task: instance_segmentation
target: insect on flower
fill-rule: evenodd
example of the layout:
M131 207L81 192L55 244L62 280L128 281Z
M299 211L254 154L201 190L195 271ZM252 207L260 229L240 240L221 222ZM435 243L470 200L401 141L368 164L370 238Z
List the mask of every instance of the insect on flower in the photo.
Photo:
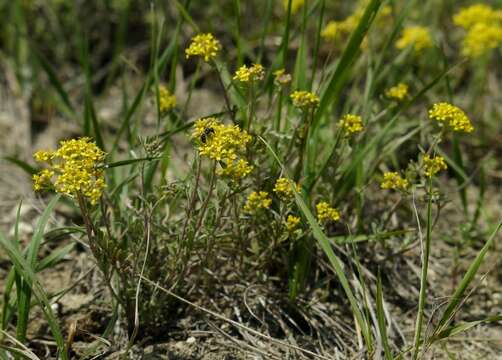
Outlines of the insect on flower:
M201 142L205 144L211 135L215 133L215 132L214 128L210 127L206 127L200 137Z

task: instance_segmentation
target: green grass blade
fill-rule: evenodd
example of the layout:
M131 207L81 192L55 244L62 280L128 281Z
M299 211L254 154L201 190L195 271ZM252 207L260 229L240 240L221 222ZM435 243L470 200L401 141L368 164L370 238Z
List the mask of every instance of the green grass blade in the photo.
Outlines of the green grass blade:
M341 284L348 299L354 316L362 332L365 342L368 346L372 343L370 336L371 336L366 319L358 306L358 302L354 295L348 280L345 274L341 260L335 254L326 236L307 205L300 194L293 187L292 189L295 194L295 202L310 225L314 237L318 242L328 259L333 268L333 269ZM264 139L260 137L260 139L267 147L276 160L283 169L286 175L286 172L282 163L269 144Z
M386 135L394 128L397 121L402 113L424 95L429 90L441 81L442 78L458 66L461 63L458 63L449 68L442 71L439 75L426 85L410 100L399 109L379 132L373 136L369 142L363 147L358 149L347 166L343 171L341 178L337 181L337 185L334 187L339 189L338 195L342 195L352 188L353 188L353 183L349 179L354 176L354 172L362 161L366 158L368 154L376 148L378 144L384 140Z
M379 331L380 336L384 350L384 355L386 360L391 360L393 359L391 350L390 349L388 341L388 336L386 328L385 319L385 314L383 304L383 295L381 277L379 271L377 281L377 292L376 296L377 306L377 316Z
M85 104L92 127L92 134L99 148L106 152L106 146L102 136L98 118L95 110L94 103L91 92L86 92L85 100Z
M315 40L312 58L313 58L313 62L310 82L309 86L309 90L311 90L314 82L316 72L318 71L317 66L319 58L319 52L321 40L322 26L323 26L325 7L325 0L320 0L320 11L318 19L318 23Z
M467 322L452 326L440 332L433 338L431 342L440 340L457 335L470 329L481 324L494 322L498 322L502 321L502 315L497 315L480 320L469 322Z
M285 69L287 62L287 58L288 54L287 54L289 46L289 38L291 23L291 19L292 1L294 0L288 0L286 20L286 22L282 39L281 45L282 55L280 58L282 60L281 67Z
M64 350L65 345L63 336L58 323L53 312L46 294L36 276L30 263L25 259L20 251L11 242L7 240L2 232L0 232L0 244L4 249L15 267L17 272L22 276L24 282L28 285L40 304L45 317L58 348L60 355L63 360L67 360L67 356Z
M60 194L57 194L49 203L43 212L41 216L36 225L34 234L30 243L28 246L27 260L31 267L35 267L36 263L36 259L41 242L43 238L46 226L53 209L61 196Z
M23 161L15 157L10 156L6 156L1 158L9 162L18 167L24 171L30 176L36 174L38 171L38 169Z
M14 267L9 272L5 281L3 292L4 292L3 296L2 313L2 329L7 329L7 327L11 317L13 308L10 303L10 299L13 287L16 280L16 273Z
M63 260L63 258L67 255L74 249L75 245L73 242L67 245L60 247L55 250L51 252L51 254L44 258L37 264L36 269L36 273L48 268L52 267L58 263Z
M293 79L293 89L306 89L307 85L307 75L308 71L307 64L307 30L307 12L308 6L306 2L303 7L303 18L301 30L301 36L300 45L297 54L295 64Z
M358 301L354 295L348 280L345 274L341 260L335 254L330 244L328 239L320 227L307 205L299 194L295 192L295 200L297 205L308 222L315 238L328 258L342 286L349 301L352 311L361 329L366 343L371 345L370 334L366 320L358 306Z
M162 72L162 69L164 69L168 62L172 57L176 48L177 40L177 36L174 36L171 40L168 46L160 57L158 64L158 69L150 69L150 70L141 88L136 95L131 106L125 109L125 117L114 139L111 152L115 152L117 150L119 142L125 131L129 128L132 118L143 102L146 94L148 90L154 81L153 72L154 71ZM181 21L179 19L179 24Z
M52 67L48 61L41 53L36 50L36 47L32 46L33 53L38 61L42 68L48 76L50 82L55 89L57 93L61 99L67 110L74 116L76 115L75 109L71 102L68 94L59 80L55 70Z
M161 159L161 157L146 157L142 158L132 159L118 161L104 165L104 167L108 169L111 168L119 167L146 161L152 161Z
M375 17L382 2L382 0L372 0L367 6L363 15L358 25L352 34L346 47L343 52L336 68L326 88L321 97L319 107L314 118L313 127L316 128L321 118L328 108L339 95L342 88L347 78L346 74L350 71L350 68L360 51L360 46L370 27Z
M20 269L16 266L16 274L22 278L16 280L17 293L18 297L18 315L16 327L16 337L23 343L26 339L26 334L28 326L30 307L31 307L32 285L27 280ZM26 260L30 269L35 269L36 263L36 259L40 245L41 244L46 226L52 211L54 207L61 195L57 194L51 201L43 212L35 227L35 230L31 240L26 250ZM19 252L20 250L17 245L13 244ZM21 257L25 255L23 254L19 253Z
M502 226L502 220L495 228L485 244L469 267L462 280L456 289L453 295L435 329L433 334L437 334L442 332L447 324L451 321L459 305L462 303L464 294L467 288L473 280L478 270L482 263L487 252L493 245L495 241L495 238L499 230Z
M193 32L199 33L200 31L199 27L196 24L183 4L182 4L177 0L175 0L175 3L176 7L180 14L182 19L186 21L192 28Z

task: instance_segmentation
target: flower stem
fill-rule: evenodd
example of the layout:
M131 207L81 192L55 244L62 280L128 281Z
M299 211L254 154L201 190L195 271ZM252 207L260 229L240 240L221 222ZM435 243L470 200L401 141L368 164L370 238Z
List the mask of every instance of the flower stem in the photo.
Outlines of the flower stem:
M428 180L428 195L427 218L427 226L425 243L422 252L422 269L420 287L419 298L418 311L415 329L414 346L413 360L418 358L421 340L421 336L423 323L424 311L426 303L427 280L429 260L433 219L432 221L432 176Z

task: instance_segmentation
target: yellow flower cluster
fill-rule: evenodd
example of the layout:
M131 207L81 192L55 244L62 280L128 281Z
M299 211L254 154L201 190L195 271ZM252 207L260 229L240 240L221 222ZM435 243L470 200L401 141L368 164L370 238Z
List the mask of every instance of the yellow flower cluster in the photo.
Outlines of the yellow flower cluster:
M244 211L247 213L253 214L262 209L266 209L270 207L272 200L267 192L263 191L257 192L256 191L251 193L248 197L245 205L244 206Z
M273 190L277 195L278 196L283 199L289 199L293 198L294 194L291 186L295 186L295 189L297 193L301 190L299 185L286 178L282 177L278 179L277 180L273 189Z
M365 8L364 6L359 6L352 14L343 20L337 21L332 20L328 22L322 31L320 36L328 40L334 40L338 37L347 36L351 34L355 29L359 23L362 16L363 16ZM384 6L379 13L379 20L385 19L387 17L391 14L392 10L390 6Z
M399 172L386 172L383 176L383 180L380 185L382 189L388 189L405 190L410 186L409 181L401 177L398 173Z
M463 41L462 54L471 58L475 58L479 57L493 49L497 48L502 42L502 10L493 10L490 6L483 4L477 4L461 9L458 13L454 15L453 20L454 24L463 28L467 33Z
M334 40L340 32L340 22L330 20L324 28L321 33L321 37L322 37L329 40Z
M175 107L177 102L176 103L176 98L174 94L171 94L169 90L163 85L159 85L159 109L161 113L165 113L169 111Z
M396 48L400 49L404 49L409 46L413 46L414 50L418 53L424 49L429 48L433 46L433 42L429 31L426 27L420 26L411 26L403 29L401 37L397 40L396 44Z
M431 177L442 170L446 170L447 169L447 165L443 157L439 156L436 156L432 158L427 154L425 154L423 158L423 167L424 173L427 177Z
M236 72L233 78L233 80L244 82L263 80L265 74L263 66L260 64L255 64L248 68L246 65L241 66Z
M474 128L464 111L457 107L451 104L445 102L433 104L433 107L429 111L429 117L437 121L441 126L445 125L452 129L453 131L469 133L473 131Z
M247 144L251 141L251 137L247 132L242 130L236 125L224 125L215 118L210 117L208 118L200 119L196 121L192 134L192 138L197 140L199 153L201 156L205 156L217 161L223 161L224 167L220 170L218 170L218 174L222 176L227 176L237 180L248 175L252 171L253 167L246 160L238 157L243 155L246 149Z
M296 14L300 8L304 5L305 0L290 0L292 1L291 8L291 12L292 14ZM288 8L288 6L289 0L283 0L283 5L285 10L289 9Z
M467 33L463 41L462 54L473 59L481 56L498 47L502 44L502 25L479 23L473 26Z
M349 114L345 114L339 121L339 125L342 129L347 137L348 136L364 131L364 127L362 122L362 118L358 115Z
M279 86L285 86L290 83L292 79L291 75L285 72L285 69L281 69L277 70L273 73L274 77L274 83Z
M352 14L343 20L339 21L329 21L326 26L322 31L320 36L328 40L335 40L339 36L344 36L352 33L357 26L364 12L364 8L360 7Z
M387 98L392 99L396 101L403 101L408 95L408 85L403 83L399 83L399 84L390 88L385 91L385 94Z
M317 217L319 222L332 221L336 221L340 219L340 215L338 211L334 208L331 207L327 202L321 201L316 206L317 213Z
M35 160L46 163L49 168L43 170L33 176L34 188L36 191L49 187L53 185L56 192L62 193L73 197L81 195L89 199L92 204L96 203L102 195L102 191L106 187L103 169L98 166L103 162L106 154L93 143L90 138L85 137L78 139L73 139L60 142L60 147L55 151L39 151L34 154Z
M319 97L315 94L311 92L307 91L298 91L298 90L293 92L290 96L293 102L293 105L298 108L303 109L316 108L319 104Z
M301 221L300 217L299 217L292 215L288 215L287 219L286 220L286 228L288 232L293 232L299 225Z
M192 134L192 138L200 140L199 147L200 155L205 156L218 161L229 159L233 160L237 159L238 154L244 152L248 143L252 138L246 131L242 130L236 125L225 125L221 123L215 118L210 117L197 120L195 124L195 128Z
M253 166L249 164L248 160L242 159L238 159L234 160L228 160L225 167L218 170L217 173L220 176L228 177L234 180L238 180L243 178L249 175L253 171Z
M199 34L193 37L190 45L185 51L187 59L192 56L198 56L203 58L207 62L214 58L221 49L221 45L217 39L210 33L206 33L204 34Z
M494 10L489 6L485 4L476 4L462 9L454 15L453 20L454 24L468 30L478 23L483 23L488 24L493 23L498 21L502 21L502 10Z

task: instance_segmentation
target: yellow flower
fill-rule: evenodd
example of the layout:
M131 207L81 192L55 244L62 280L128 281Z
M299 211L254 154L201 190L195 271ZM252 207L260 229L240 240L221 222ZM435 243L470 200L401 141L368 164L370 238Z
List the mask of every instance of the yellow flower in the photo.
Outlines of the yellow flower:
M192 38L190 46L185 50L187 60L190 56L198 56L203 58L207 62L214 58L221 49L221 45L217 39L210 33L203 34L199 34Z
M247 213L253 214L262 209L266 209L270 207L272 200L267 192L262 191L258 192L254 191L248 197L245 205L244 206L244 211Z
M502 10L495 11L489 6L485 4L476 4L471 6L463 8L458 12L454 15L453 20L454 24L468 30L476 24L483 23L488 25L493 23L497 21L502 21Z
M274 83L279 86L285 86L290 83L292 78L291 75L285 72L285 69L281 69L277 70L273 73L274 77Z
M293 14L297 13L300 8L304 5L305 0L290 0L292 1L291 8L291 13ZM283 0L283 6L287 12L289 0Z
M231 160L227 163L225 168L218 170L218 175L228 177L235 181L237 181L249 175L253 171L253 166L249 164L247 160L243 159L239 159L237 160Z
M301 221L300 217L295 216L291 215L288 215L286 222L286 228L288 232L293 232L299 225Z
M200 156L206 156L214 160L221 161L232 161L236 160L238 155L246 150L247 145L252 138L246 131L242 130L236 125L227 125L221 124L216 118L210 117L204 119L200 119L196 121L194 129L192 133L192 138L198 140L198 148Z
M329 21L322 31L320 36L328 40L334 40L340 32L340 29L339 22L335 21L331 20L333 21Z
M362 122L362 118L358 115L349 114L345 114L339 121L339 126L341 127L347 137L348 136L353 135L363 131L364 127Z
M396 48L400 49L404 49L412 45L414 49L417 53L424 49L432 47L433 45L432 39L428 29L426 27L418 26L411 26L403 29L401 37L396 43Z
M364 12L364 8L359 8L351 15L341 21L329 21L321 33L321 37L322 37L328 40L333 40L337 38L337 36L346 36L350 34L354 31L358 24Z
M260 64L255 64L248 68L246 65L241 66L236 72L232 80L236 80L241 82L245 82L263 80L264 76L264 69L262 65Z
M468 133L472 132L474 128L466 114L459 108L451 104L444 102L434 104L432 108L429 111L429 117L434 120L435 120L442 126L446 126L457 132L463 132Z
M285 199L291 199L294 195L293 191L291 187L291 186L295 186L296 193L300 191L300 188L298 184L296 184L292 181L286 178L280 177L282 178L277 179L273 190L280 198Z
M387 98L392 99L397 101L401 101L405 99L408 95L408 85L407 85L403 83L399 83L398 85L392 87L387 90L386 90L385 94Z
M462 54L471 58L476 58L481 56L498 47L502 44L502 24L495 24L477 23L470 29L463 40Z
M432 158L427 154L425 154L423 158L423 165L424 173L427 177L431 177L442 170L446 170L447 169L447 165L443 157L439 156L436 156Z
M316 108L319 104L319 97L313 93L312 92L304 91L294 91L290 96L293 102L293 105L301 109Z
M160 85L159 88L159 109L161 113L165 113L172 109L176 106L176 99L175 95L170 93L170 92L164 85Z
M343 20L339 21L329 21L321 32L321 36L327 40L335 40L338 36L342 36L346 37L352 33L355 29L359 23L363 15L365 10L364 3L362 6L358 6L354 13L350 15ZM392 11L391 6L384 6L379 13L378 18L377 25L386 25L385 19L386 19L391 15Z
M318 221L322 223L322 222L329 221L336 221L340 219L340 215L338 211L334 208L331 207L327 202L321 201L316 205L317 215Z
M50 186L51 184L51 180L54 175L54 171L46 169L42 169L39 173L33 175L32 177L34 184L33 186L35 191L39 191Z
M400 189L405 190L409 187L409 183L408 180L404 179L396 172L386 172L383 176L383 180L381 183L381 188L384 189L394 189L398 190Z
M62 193L74 197L80 195L89 199L92 204L95 204L101 196L103 190L106 186L103 169L98 166L103 162L106 154L93 143L90 138L84 137L84 138L61 141L59 149L53 152L41 151L35 153L34 156L37 161L47 163L50 169L45 169L33 176L34 184L34 189L37 191L52 184L56 192Z
M239 157L244 155L247 145L252 138L246 131L242 131L238 126L225 125L221 123L215 118L210 117L203 119L196 120L192 134L192 138L197 140L199 153L201 155L220 162L222 168L217 171L217 175L228 177L233 181L237 181L251 173L253 166L246 160Z
M53 152L41 150L39 150L33 154L34 159L39 162L48 162L52 159L53 155Z

